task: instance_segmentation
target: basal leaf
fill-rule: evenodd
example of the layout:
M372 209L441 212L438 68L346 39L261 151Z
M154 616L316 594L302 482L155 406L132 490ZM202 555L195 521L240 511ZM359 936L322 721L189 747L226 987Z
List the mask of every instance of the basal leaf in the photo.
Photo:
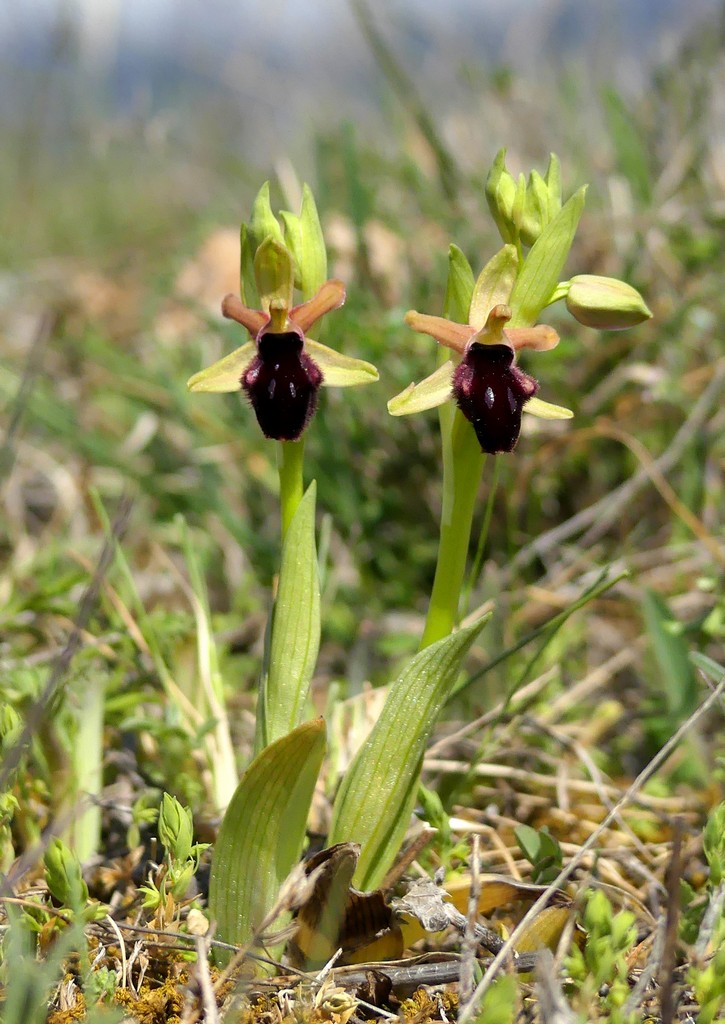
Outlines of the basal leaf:
M325 726L322 718L303 724L262 751L254 760L240 781L227 810L213 851L209 900L210 917L217 923L216 937L228 943L241 944L248 942L274 903L282 883L300 856L310 804L326 747Z
M480 621L427 647L416 655L391 688L380 716L369 736L350 765L336 798L329 838L330 844L349 841L361 844L361 854L354 880L356 887L368 890L378 886L396 856L408 824L415 801L423 756L431 731L454 684L464 659L486 620Z

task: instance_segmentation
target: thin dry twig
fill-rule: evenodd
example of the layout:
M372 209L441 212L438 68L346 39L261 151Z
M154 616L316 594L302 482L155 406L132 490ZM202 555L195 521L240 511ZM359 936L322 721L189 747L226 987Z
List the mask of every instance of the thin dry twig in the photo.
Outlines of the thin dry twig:
M474 971L476 948L476 925L481 887L480 882L480 835L473 833L471 845L470 870L471 877L466 921L461 948L461 964L459 988L459 1001L464 1002L471 997L474 988Z
M576 1024L576 1018L563 993L557 974L554 959L549 949L542 949L536 967L536 989L539 1001L539 1009L542 1024Z
M661 1024L672 1024L675 1017L674 974L677 940L677 928L680 910L680 896L679 891L683 868L682 843L684 827L682 819L675 819L674 826L671 857L666 872L665 882L667 893L667 901L665 917L664 943L658 977L660 994Z

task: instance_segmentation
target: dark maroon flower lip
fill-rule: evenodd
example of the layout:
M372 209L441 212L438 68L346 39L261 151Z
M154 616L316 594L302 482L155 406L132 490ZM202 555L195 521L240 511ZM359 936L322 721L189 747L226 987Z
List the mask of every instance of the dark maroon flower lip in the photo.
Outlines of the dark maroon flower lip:
M257 339L257 353L242 375L240 383L251 403L260 427L267 438L290 441L298 440L316 410L319 390L323 380L322 372L315 362L304 350L304 339L301 333L294 330L276 334L263 328Z
M452 391L461 412L472 424L482 451L491 454L513 451L519 438L523 406L538 390L538 383L514 364L514 351L510 346L503 344L486 345L471 343L453 374Z

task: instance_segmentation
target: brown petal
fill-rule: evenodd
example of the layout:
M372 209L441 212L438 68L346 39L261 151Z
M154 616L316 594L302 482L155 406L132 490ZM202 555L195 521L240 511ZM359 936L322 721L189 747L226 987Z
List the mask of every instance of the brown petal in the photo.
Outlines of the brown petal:
M346 294L344 284L338 280L330 280L324 283L313 298L291 309L289 315L289 320L305 334L317 320L327 313L342 306L345 302Z
M248 329L254 339L259 332L269 321L269 316L258 310L254 310L247 308L235 294L228 294L222 301L222 313L224 317L236 321Z

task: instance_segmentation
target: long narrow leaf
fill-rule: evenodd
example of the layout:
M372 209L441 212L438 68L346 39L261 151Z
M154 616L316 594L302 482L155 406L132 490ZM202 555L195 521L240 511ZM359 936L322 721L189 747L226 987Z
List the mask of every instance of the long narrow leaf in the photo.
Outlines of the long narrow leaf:
M242 944L251 940L255 931L273 905L282 883L300 856L310 804L326 747L325 725L321 718L302 725L264 750L251 764L238 786L226 812L213 853L209 900L210 915L217 924L217 938L229 943Z
M457 677L464 659L486 620L480 621L420 651L392 686L378 721L351 764L336 798L329 838L330 845L347 841L360 843L362 848L354 883L358 888L371 889L378 885L391 865L406 831L415 801L423 756L432 729Z

